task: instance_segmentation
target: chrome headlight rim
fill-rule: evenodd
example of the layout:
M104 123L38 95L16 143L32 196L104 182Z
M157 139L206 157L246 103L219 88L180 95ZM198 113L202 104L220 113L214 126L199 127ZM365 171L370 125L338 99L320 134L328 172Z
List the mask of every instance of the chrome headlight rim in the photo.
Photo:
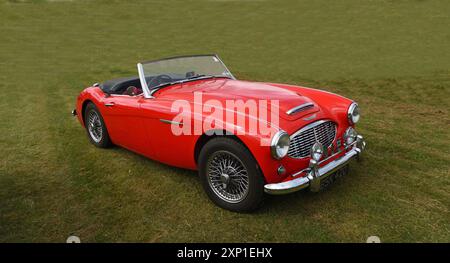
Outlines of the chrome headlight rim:
M355 124L359 121L360 117L360 112L358 103L354 102L349 106L347 113L348 120L350 124ZM354 114L356 111L356 115Z
M287 154L289 150L290 138L290 137L285 131L281 130L280 129L273 137L271 141L271 153L272 157L278 160L283 158L288 155ZM282 150L280 154L280 148L286 148ZM280 142L284 144L280 146Z
M358 135L356 131L353 127L348 127L344 133L344 143L345 147L346 147L353 144L356 140ZM352 139L349 143L348 139Z

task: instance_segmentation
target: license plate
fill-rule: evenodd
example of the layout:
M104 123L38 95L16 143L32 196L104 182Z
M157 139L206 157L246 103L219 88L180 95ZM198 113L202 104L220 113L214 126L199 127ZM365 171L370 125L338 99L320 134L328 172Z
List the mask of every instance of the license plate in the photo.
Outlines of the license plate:
M338 170L332 174L325 178L320 180L320 189L321 191L326 189L327 188L334 182L348 173L349 168L348 165L347 165L342 168Z

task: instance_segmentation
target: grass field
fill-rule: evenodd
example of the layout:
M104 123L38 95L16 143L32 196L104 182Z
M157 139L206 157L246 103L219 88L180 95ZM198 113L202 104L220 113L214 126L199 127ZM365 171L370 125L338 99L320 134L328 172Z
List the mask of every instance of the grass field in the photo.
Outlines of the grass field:
M376 0L306 1L289 0L108 1L0 1L0 242L64 242L71 233L79 236L82 242L264 242L364 242L368 236L377 235L384 242L450 242L450 2L445 0ZM92 147L79 123L70 114L77 95L85 86L115 77L135 75L135 62L169 56L196 53L218 53L236 76L241 79L288 83L313 87L335 92L358 101L364 113L358 129L366 138L368 146L363 163L351 166L351 173L324 192L316 194L305 192L268 198L263 208L252 214L236 214L219 208L212 204L204 193L195 172L172 168L144 158L118 147L106 150Z

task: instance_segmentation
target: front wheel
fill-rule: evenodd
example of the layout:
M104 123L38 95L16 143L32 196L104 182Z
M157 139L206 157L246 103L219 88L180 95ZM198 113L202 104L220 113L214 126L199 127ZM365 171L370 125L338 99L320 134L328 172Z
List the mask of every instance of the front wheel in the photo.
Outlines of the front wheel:
M202 149L199 156L199 172L202 183L205 190L210 199L216 204L221 207L232 211L245 212L253 210L259 207L262 202L264 194L264 179L253 156L245 146L235 140L228 138L219 137L210 140Z
M111 141L103 119L100 113L97 108L94 104L90 102L86 107L85 112L84 120L87 133L91 143L98 147L102 148L106 148L111 145Z

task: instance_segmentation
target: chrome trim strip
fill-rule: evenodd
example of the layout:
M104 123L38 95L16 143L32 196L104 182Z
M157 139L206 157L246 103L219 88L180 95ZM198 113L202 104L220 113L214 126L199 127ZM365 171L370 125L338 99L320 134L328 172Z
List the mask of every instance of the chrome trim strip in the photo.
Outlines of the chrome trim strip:
M320 183L320 180L332 174L336 171L348 164L354 157L358 157L362 152L366 144L364 141L361 135L355 147L340 158L332 161L317 170L317 177L312 177L308 176L302 177L288 181L279 183L267 184L264 187L264 191L269 194L279 195L280 194L285 194L297 191L305 188L313 184ZM310 168L306 168L295 174L306 171Z
M184 124L182 122L178 122L165 119L160 119L160 121L167 124L182 125Z
M310 107L313 107L315 103L309 102L307 103L302 104L290 109L287 112L286 110L286 114L291 115L298 112L305 110Z

